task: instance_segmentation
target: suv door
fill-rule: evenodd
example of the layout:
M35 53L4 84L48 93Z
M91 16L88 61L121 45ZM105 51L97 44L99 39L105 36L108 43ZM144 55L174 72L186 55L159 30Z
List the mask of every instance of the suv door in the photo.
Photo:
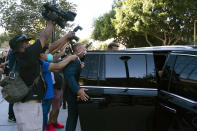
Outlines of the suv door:
M97 55L100 59L95 59L98 57L86 57L86 63L91 64L90 61L96 61L94 65L87 65L86 69L90 72L93 71L88 69L89 66L93 67L97 66L97 77L94 81L97 83L90 83L91 80L89 76L85 78L82 72L83 86L80 87L84 87L88 89L87 93L90 97L90 99L87 103L79 102L78 108L79 110L79 114L82 130L87 131L151 131L155 131L153 126L155 122L154 120L155 108L155 99L157 95L155 76L154 59L152 54L146 53L137 54L137 53L111 53L103 55Z
M166 131L172 130L181 131L196 131L197 129L197 56L193 55L172 53L169 58L167 63L164 69L164 73L162 78L161 80L162 84L161 89L159 92L159 108L157 109L160 109L158 113L159 122L158 127L162 129L159 130Z

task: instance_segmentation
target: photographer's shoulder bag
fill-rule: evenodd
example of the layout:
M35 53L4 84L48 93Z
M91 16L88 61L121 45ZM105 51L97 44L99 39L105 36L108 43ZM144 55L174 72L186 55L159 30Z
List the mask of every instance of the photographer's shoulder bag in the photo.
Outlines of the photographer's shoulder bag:
M37 93L41 100L42 98L43 100L46 90L46 84L41 72L41 69L40 71L40 75L36 77L32 85L28 87L24 82L17 71L16 73L15 71L16 61L12 70L8 76L2 81L0 85L4 88L2 90L1 92L3 97L6 101L10 103L14 103L22 101L28 94L30 90Z
M0 85L4 88L1 91L3 97L7 102L11 103L15 103L21 101L29 92L30 88L28 88L28 87L24 82L17 71L16 73L15 70L16 63L15 61L14 68L13 66L11 73L10 71L9 76L5 77L5 78L1 83Z
M40 75L36 77L32 85L30 86L33 91L33 92L37 94L41 100L44 98L47 88L47 84L42 74L42 73L41 69L42 71L41 66L40 64Z

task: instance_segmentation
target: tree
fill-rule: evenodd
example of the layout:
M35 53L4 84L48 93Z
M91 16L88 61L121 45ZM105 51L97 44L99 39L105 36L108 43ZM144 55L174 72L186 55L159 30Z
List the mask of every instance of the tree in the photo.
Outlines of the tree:
M182 0L180 3L180 0L126 0L124 1L120 1L120 6L115 8L116 13L115 18L112 22L117 32L118 37L121 35L129 38L133 36L133 33L137 32L144 35L145 39L149 46L158 45L173 45L180 41L184 37L188 35L192 35L193 29L193 23L197 16L197 0ZM151 41L150 38L154 40L155 41ZM152 38L158 39L156 40Z
M119 8L121 5L118 3L114 3L111 11L107 13L95 20L94 25L94 29L92 33L92 38L95 40L104 41L113 38L115 42L121 43L122 44L129 48L133 47L146 46L146 41L143 35L142 34L137 32L133 30L128 32L129 31L124 32L124 31L120 33L117 33L117 29L115 28L116 24L116 23L112 20L116 18L115 17L116 13L114 9L115 9L115 7Z
M10 38L8 34L4 33L0 34L0 45L5 42L10 40Z
M41 31L42 30L43 30L46 24L46 22L41 15L41 11L43 7L42 8L43 3L47 2L47 0L41 0L43 1L37 0L21 0L20 2L16 2L19 0L1 0L0 2L1 20L0 22L1 24L11 36L16 34L20 34L23 33L28 35L35 39ZM75 11L75 5L64 0L59 0L59 6L64 10L68 10ZM63 30L56 26L56 36L59 37L63 35L63 33L67 30ZM68 28L72 25L69 25L68 23L66 28Z
M80 39L79 42L85 44L86 46L89 42L89 39L87 38L83 39Z
M100 43L97 48L94 49L99 50L107 50L107 47L108 45L104 43Z
M111 22L111 19L114 18L115 18L115 12L116 11L112 10L108 13L107 13L100 17L96 20L95 19L94 25L94 29L92 34L92 38L96 40L104 41L111 38L116 38L116 32L114 27Z

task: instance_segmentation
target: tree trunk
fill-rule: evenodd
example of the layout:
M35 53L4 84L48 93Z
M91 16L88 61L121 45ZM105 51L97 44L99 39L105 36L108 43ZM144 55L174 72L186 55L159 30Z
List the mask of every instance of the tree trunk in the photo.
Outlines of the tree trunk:
M166 38L165 40L159 37L160 36L153 35L154 37L162 41L163 44L161 45L166 45L166 40L167 42Z
M145 35L146 41L149 45L150 46L152 46L152 43L148 40L148 36L146 32L144 35Z
M175 45L181 38L181 36L178 36L172 44L173 45Z
M165 46L167 42L167 39L166 32L164 32L164 38L163 45Z

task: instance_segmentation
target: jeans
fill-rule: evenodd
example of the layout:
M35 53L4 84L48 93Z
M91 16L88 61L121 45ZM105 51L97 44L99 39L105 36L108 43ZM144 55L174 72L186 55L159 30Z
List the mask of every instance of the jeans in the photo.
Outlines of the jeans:
M9 104L9 110L8 115L9 119L15 119L15 117L13 109L13 104Z
M52 101L52 99L46 99L48 100L43 100L42 102L43 116L43 131L45 130L45 126L47 125L48 120L48 116L50 109Z

